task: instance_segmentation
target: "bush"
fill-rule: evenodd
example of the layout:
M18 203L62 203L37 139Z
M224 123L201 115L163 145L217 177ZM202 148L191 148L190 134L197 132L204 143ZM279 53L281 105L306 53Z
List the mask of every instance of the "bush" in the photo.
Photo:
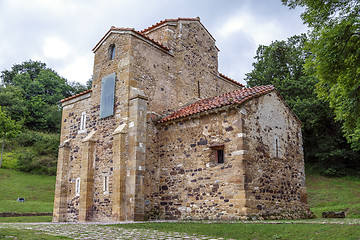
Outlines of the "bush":
M57 162L58 152L58 148L60 135L56 133L46 133L27 130L17 136L16 140L18 145L19 145L16 151L15 150L18 161L17 169L21 171L28 172L36 174L55 175L56 173Z
M11 152L4 152L3 155L1 167L3 168L10 169L14 169L14 170L18 169L18 160L15 154Z

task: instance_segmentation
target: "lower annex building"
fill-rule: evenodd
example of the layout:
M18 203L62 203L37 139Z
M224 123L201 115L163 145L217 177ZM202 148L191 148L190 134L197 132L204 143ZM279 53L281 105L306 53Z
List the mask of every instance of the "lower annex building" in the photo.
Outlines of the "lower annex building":
M247 88L218 72L218 49L212 36L197 18L179 18L162 21L142 31L137 31L131 28L111 28L94 48L94 67L92 89L62 100L63 111L53 218L53 222L74 221L131 221L151 219L245 219L249 217L268 218L305 218L311 216L307 200L302 144L301 123L272 85Z

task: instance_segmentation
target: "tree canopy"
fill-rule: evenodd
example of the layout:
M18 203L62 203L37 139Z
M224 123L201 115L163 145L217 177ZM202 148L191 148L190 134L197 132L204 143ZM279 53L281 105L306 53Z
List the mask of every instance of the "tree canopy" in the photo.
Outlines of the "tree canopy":
M46 67L45 63L30 60L21 64L16 64L9 70L2 70L0 77L2 80L0 88L0 106L5 106L7 111L12 119L23 122L24 126L30 129L35 130L56 132L60 130L61 112L59 101L64 98L68 97L82 91L86 90L85 86L78 83L69 82L51 69Z
M291 8L300 7L304 7L304 11L301 16L304 22L312 29L309 42L307 46L309 52L311 53L307 59L306 66L307 71L315 76L319 79L317 86L317 95L328 102L335 113L336 119L342 123L342 129L345 136L354 149L360 150L360 47L360 2L357 0L282 0L283 4Z
M315 77L304 73L304 65L310 54L304 49L307 42L307 38L305 34L298 36L294 36L285 41L274 41L268 46L261 45L258 47L253 65L254 69L246 75L245 81L250 88L251 86L273 84L303 123L303 131L305 162L317 165L323 171L330 174L338 174L342 172L345 167L351 167L358 164L360 155L358 152L352 150L346 140L342 135L340 125L334 121L334 115L333 111L324 100L318 98L315 90L319 80Z

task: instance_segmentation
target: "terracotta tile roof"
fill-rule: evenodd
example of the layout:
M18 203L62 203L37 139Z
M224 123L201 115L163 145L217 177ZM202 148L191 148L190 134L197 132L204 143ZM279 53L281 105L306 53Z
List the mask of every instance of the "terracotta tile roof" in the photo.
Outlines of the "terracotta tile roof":
M267 85L265 86L258 86L251 88L246 88L227 93L222 95L201 100L190 105L180 109L168 116L159 121L159 123L163 123L169 121L177 119L196 114L210 110L223 107L224 106L243 103L248 100L262 95L275 90L275 87L272 85Z
M162 48L167 51L169 51L171 50L167 47L162 45L158 42L153 39L150 38L142 33L138 31L135 32L137 33L143 37L151 41Z
M163 20L158 23L155 24L141 31L141 33L143 33L145 34L153 29L158 27L169 22L186 21L198 21L200 24L214 41L215 41L215 39L212 35L202 23L201 24L200 17L195 17L197 18L183 18L171 19L167 19ZM215 46L217 48L218 52L220 50Z
M150 38L141 32L137 31L133 28L119 28L112 26L108 31L101 39L92 50L94 53L99 46L108 36L112 31L127 31L132 32L150 41L167 51L170 51L170 49L162 45L156 41Z
M166 19L159 22L141 31L141 33L144 33L153 29L165 23L170 22L175 22L183 20L194 21L199 21L200 23L200 17L195 17L197 18L184 18L170 19Z
M92 92L92 89L89 89L85 91L69 97L61 100L60 103L63 103L64 102L75 98L86 94Z
M221 73L219 73L220 77L224 78L230 81L231 82L232 82L242 87L246 87L244 85L234 80L229 77L228 77Z

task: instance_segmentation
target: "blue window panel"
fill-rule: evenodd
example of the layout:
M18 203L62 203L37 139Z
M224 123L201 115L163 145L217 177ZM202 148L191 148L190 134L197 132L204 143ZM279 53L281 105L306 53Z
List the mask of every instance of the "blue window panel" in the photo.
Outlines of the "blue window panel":
M105 76L102 80L101 89L100 110L100 119L108 117L113 115L114 113L114 104L115 84L115 79L116 75L117 74L113 73L112 74Z

